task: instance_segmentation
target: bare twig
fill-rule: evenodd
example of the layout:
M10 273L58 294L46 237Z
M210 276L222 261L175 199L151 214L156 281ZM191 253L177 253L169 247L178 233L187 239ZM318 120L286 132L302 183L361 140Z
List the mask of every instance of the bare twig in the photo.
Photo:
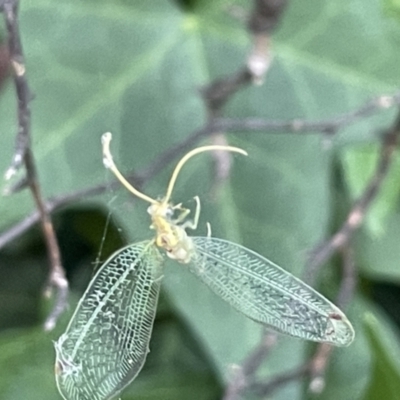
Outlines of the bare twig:
M263 34L261 33L271 34L275 30L277 26L280 21L282 14L287 4L287 0L255 0L254 5L253 11L248 23L248 27L250 32L254 34Z
M252 82L252 76L248 69L244 68L237 73L225 78L214 81L202 91L203 97L208 113L208 120L211 125L213 121L220 114L223 107L229 99L231 99L236 92L248 84ZM213 187L212 189L213 197L215 197L221 184L228 178L232 163L232 155L228 152L213 152L214 168L215 172L213 182ZM215 130L211 136L212 144L228 144L225 135L225 131L219 130Z
M340 251L342 262L342 275L341 282L338 294L335 301L337 306L342 309L345 309L350 302L353 297L355 290L357 282L357 276L354 255L353 249L350 243L347 244L340 249Z
M213 129L217 130L235 132L262 132L287 134L288 133L310 133L317 132L336 133L341 129L355 123L360 120L370 117L381 111L395 106L400 105L400 91L392 95L382 95L367 101L365 104L353 111L341 114L329 119L314 121L295 119L287 121L271 120L260 118L244 118L240 119L224 118L215 119L212 124Z
M3 84L9 76L10 74L10 60L9 55L8 46L3 43L1 44L0 45L0 88L1 90Z
M317 346L317 349L309 365L309 373L310 377L309 390L313 393L321 394L325 387L325 377L326 371L328 367L331 354L333 350L333 346L325 343L322 343Z
M26 182L32 193L40 218L42 229L47 247L50 263L49 288L53 287L57 288L57 295L54 307L47 319L45 323L45 329L52 329L58 317L66 306L67 300L68 284L61 263L61 258L53 226L42 197L33 154L30 147L31 141L30 122L30 104L31 95L27 81L25 64L19 32L18 15L18 0L6 0L1 3L1 8L4 14L8 37L8 47L18 103L18 131L14 155L10 166L6 173L6 179L9 179L24 163L26 172Z
M353 250L350 245L347 245L342 247L340 252L342 260L342 276L339 291L335 302L340 308L345 309L353 297L356 285L356 271ZM321 393L325 388L325 376L333 349L332 345L324 344L319 344L310 364L310 377L309 390L313 393Z
M245 86L251 83L261 84L262 83L271 63L270 39L270 35L277 23L283 11L286 0L254 0L254 4L252 13L248 23L248 29L253 38L253 46L245 66L236 73L222 79L217 80L208 85L202 92L208 114L210 125L220 114L222 109L228 100L232 99L233 95ZM213 152L215 173L212 192L214 196L223 182L228 178L232 163L232 155L227 152ZM227 141L225 135L226 130L216 130L211 139L214 144L225 144Z
M253 81L257 84L263 83L266 74L269 69L272 60L271 49L271 33L275 30L285 8L287 0L255 0L254 4L254 8L248 23L248 28L253 37L253 47L247 59L247 68L251 75Z
M265 330L259 343L245 359L240 366L236 366L232 378L230 379L230 383L226 388L223 400L235 400L239 399L240 395L250 384L249 380L258 369L267 356L270 350L275 344L277 340L277 336L275 333Z
M233 95L240 89L244 86L251 82L252 77L246 67L238 72L232 75L225 78L219 79L213 82L201 91L208 110L212 112L213 116L217 115L220 110Z
M8 49L18 101L18 120L19 124L18 133L16 139L15 151L10 166L6 172L6 179L10 179L17 171L23 163L25 154L30 145L30 111L29 107L30 93L25 74L25 66L23 56L21 43L19 35L19 29L17 16L18 0L5 0L2 5L2 9L4 16L8 34Z
M335 251L348 243L354 233L361 225L370 206L378 193L383 181L387 174L400 133L400 112L393 126L384 136L381 151L381 155L374 174L370 180L366 188L360 197L354 204L349 213L345 221L336 233L327 241L317 246L311 255L307 268L307 281L312 283L317 273L318 268L327 260L328 260Z
M274 376L268 380L264 382L259 381L252 384L248 389L255 393L262 398L273 395L272 393L289 383L294 381L306 378L310 375L312 378L309 385L310 390L314 393L321 393L325 386L325 382L324 377L333 348L331 345L324 343L319 343L313 356L310 360L295 368L289 371L283 372Z
M137 174L130 174L129 180L139 186L151 179L162 170L169 163L177 157L187 151L202 139L220 131L237 131L245 133L249 131L278 134L297 133L325 132L333 129L335 132L360 120L368 117L384 109L400 104L400 91L392 96L384 95L370 100L356 110L330 119L318 121L297 120L287 121L273 121L256 118L251 118L240 120L236 120L228 118L218 118L193 133L184 140L164 152L146 168ZM102 184L48 199L45 204L49 214L62 207L85 198L102 194L111 184ZM36 211L5 231L0 236L0 249L17 238L39 221L39 215Z
M310 367L309 363L305 363L305 364L295 368L292 370L275 376L265 383L257 383L253 385L251 389L259 396L265 398L263 397L271 396L272 393L282 386L292 381L300 379L306 377Z

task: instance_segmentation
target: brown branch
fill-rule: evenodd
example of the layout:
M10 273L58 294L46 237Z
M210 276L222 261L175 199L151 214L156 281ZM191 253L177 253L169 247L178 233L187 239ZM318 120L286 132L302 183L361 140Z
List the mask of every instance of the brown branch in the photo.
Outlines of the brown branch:
M240 366L236 366L234 373L228 385L225 390L223 400L236 400L240 398L240 394L250 385L249 379L253 379L253 376L267 356L271 348L276 344L277 338L277 334L265 330L259 343L245 359Z
M10 179L24 163L24 157L28 148L30 147L30 111L29 107L30 93L25 74L25 67L21 43L19 35L19 28L17 16L18 6L18 0L6 0L1 4L1 8L4 15L8 36L8 48L11 66L18 102L18 132L16 137L15 150L10 166L5 175L6 179Z
M248 24L249 31L255 34L271 34L275 30L277 26L280 21L282 14L287 4L287 0L255 0L254 8L250 18Z
M350 302L354 295L357 283L357 274L353 249L350 244L345 245L340 250L342 262L342 275L341 282L338 294L335 301L337 306L342 309L345 309Z
M325 386L324 376L333 348L334 347L326 343L319 343L313 356L310 360L291 370L277 374L265 382L256 381L250 385L248 389L262 398L273 395L271 394L283 386L293 381L303 379L309 376L313 378L310 383L309 388L313 393L321 393ZM233 397L232 399L237 399L237 397Z
M52 288L57 288L57 294L54 306L45 323L45 329L52 329L58 317L67 305L68 284L61 263L61 258L59 248L50 216L47 210L41 194L34 157L30 147L31 143L31 116L29 102L30 104L31 94L26 76L26 70L21 41L19 33L18 14L18 0L4 0L1 5L7 29L8 39L8 47L17 99L18 105L18 130L14 155L10 166L6 173L6 179L9 179L24 164L26 172L26 184L30 189L36 205L47 247L50 264L50 272L47 293Z
M248 23L248 30L252 37L253 46L245 65L236 73L222 79L218 79L207 86L202 92L203 97L208 113L209 122L212 123L220 114L222 109L229 99L230 101L234 94L247 85L253 83L261 84L262 83L271 63L272 55L271 57L270 34L274 29L283 11L286 0L254 0L253 10ZM232 161L232 155L228 152L213 152L215 173L212 191L214 198L222 184L228 177L231 169ZM228 144L225 135L226 130L216 130L211 139L213 143L223 145Z
M165 168L167 164L190 149L201 140L219 131L239 131L244 133L250 131L277 134L323 132L332 131L337 132L341 129L376 113L381 110L400 104L400 91L392 96L385 95L374 98L355 110L330 119L318 121L299 120L285 121L273 121L256 118L249 118L241 120L236 120L228 118L218 118L193 133L184 140L164 152L146 168L137 174L131 174L129 180L134 181L138 186L145 183ZM102 184L48 199L45 203L46 208L50 214L62 207L85 198L98 195L110 188L110 184ZM39 221L39 215L36 211L5 231L0 236L0 249L17 238Z
M354 233L361 225L370 206L375 199L387 174L398 142L398 138L400 134L400 113L399 113L393 126L384 136L381 148L381 154L374 174L370 180L361 196L356 200L345 221L336 233L327 241L317 246L311 254L307 268L307 281L312 283L317 274L318 268L324 264L332 255L337 250L348 243Z
M279 374L272 378L266 383L255 383L251 388L258 396L263 397L271 396L271 394L284 385L292 381L300 379L306 377L308 373L310 368L309 363L305 363L305 364L295 368L293 370L289 371Z
M322 393L325 388L325 376L327 369L329 365L329 361L333 351L333 346L325 343L322 343L317 346L317 349L309 365L309 370L308 372L310 376L309 389L312 393Z
M335 302L340 308L345 309L350 302L354 295L357 277L354 258L353 250L350 245L347 245L342 247L340 252L342 260L342 276L339 291ZM325 376L333 350L333 346L323 343L318 346L310 364L310 369L309 373L310 377L309 390L313 393L320 394L325 388Z
M231 99L236 92L247 85L252 82L252 75L246 67L238 72L226 78L220 79L213 82L202 90L203 99L207 110L209 123L212 123L216 117L220 114L223 107L227 101ZM214 170L212 189L213 197L216 197L221 185L228 177L231 169L232 161L232 157L230 152L212 152L214 164L213 166ZM216 130L211 136L212 143L215 145L226 145L227 143L225 132Z
M270 42L269 37L276 27L284 10L287 0L254 0L254 6L248 22L248 31L253 37L253 48L246 65L237 72L227 77L214 81L201 91L208 111L211 118L216 117L228 100L230 100L237 91L254 80L262 80L266 73L270 64Z
M334 347L326 343L319 343L313 356L310 360L291 370L277 374L265 382L254 382L248 389L263 398L271 395L283 386L294 381L307 378L309 375L313 378L310 383L309 388L314 393L321 393L325 386L324 374L325 374L328 364L330 356Z
M254 8L248 23L248 28L253 37L253 46L247 60L247 68L251 75L254 83L258 84L262 84L272 62L271 45L271 34L276 28L280 20L287 3L287 0L254 0Z
M245 68L230 76L216 80L203 89L201 91L204 100L209 113L213 116L217 115L228 100L230 100L237 91L251 82L252 77L247 68Z
M400 105L400 91L392 95L383 95L369 100L360 107L353 111L341 114L331 118L318 121L312 121L300 119L286 120L271 120L253 117L240 119L226 118L219 118L214 120L211 126L216 130L235 132L264 132L277 134L298 133L310 133L314 132L331 133L336 133L341 129L373 115L383 110Z
M10 75L10 59L9 54L8 47L6 44L2 43L0 45L0 90L2 89L3 85L6 81Z

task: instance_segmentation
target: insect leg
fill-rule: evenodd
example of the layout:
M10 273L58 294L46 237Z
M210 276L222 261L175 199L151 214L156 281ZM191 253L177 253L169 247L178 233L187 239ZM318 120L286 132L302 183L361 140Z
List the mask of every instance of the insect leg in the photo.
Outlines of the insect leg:
M182 224L182 228L184 229L188 228L193 230L197 229L201 209L200 200L198 196L195 196L194 199L196 202L196 208L194 218L192 221L186 221Z

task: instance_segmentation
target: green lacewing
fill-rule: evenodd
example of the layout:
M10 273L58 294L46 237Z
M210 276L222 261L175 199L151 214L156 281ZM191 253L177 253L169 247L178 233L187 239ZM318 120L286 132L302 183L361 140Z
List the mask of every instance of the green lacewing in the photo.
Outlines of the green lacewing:
M211 145L197 148L186 154L178 163L171 177L165 196L162 200L155 200L140 192L127 181L116 167L110 151L111 133L105 133L102 138L104 163L130 192L151 204L148 209L152 223L150 227L156 231L155 238L126 246L115 253L101 266L81 298L65 332L55 343L56 359L55 369L57 386L64 400L107 400L116 397L140 372L149 351L149 345L163 273L163 254L185 266L205 283L215 293L249 318L273 330L303 339L327 343L338 346L347 346L354 340L354 331L351 324L341 310L312 288L291 274L254 251L229 241L212 237L189 237L185 229L196 229L200 213L200 200L195 198L197 205L193 220L188 220L189 211L180 205L172 205L170 200L177 177L184 164L193 156L206 151L220 150L240 153L246 155L245 151L236 147Z

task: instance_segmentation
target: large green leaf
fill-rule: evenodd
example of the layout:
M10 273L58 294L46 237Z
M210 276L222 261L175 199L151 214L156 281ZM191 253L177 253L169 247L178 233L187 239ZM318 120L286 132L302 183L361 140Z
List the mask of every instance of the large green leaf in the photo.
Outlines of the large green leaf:
M104 171L101 160L100 135L110 129L114 134L113 153L122 170L138 169L152 164L160 152L181 140L205 122L205 114L198 92L200 86L219 76L235 71L243 64L250 42L241 24L228 13L230 4L249 6L248 2L204 2L190 14L183 14L173 3L162 0L142 1L94 0L90 1L68 0L61 2L41 0L21 2L21 26L31 88L35 95L32 105L34 146L45 196L60 194L105 181L111 175ZM255 116L274 118L323 118L357 107L371 95L394 89L399 79L398 26L380 15L378 0L348 0L309 2L291 1L280 29L273 40L275 58L264 86L247 88L228 105L227 113L234 117ZM205 155L190 163L179 180L174 199L187 202L197 193L203 201L202 227L208 221L212 222L213 233L244 244L300 275L307 251L326 234L330 212L329 174L331 151L324 141L315 136L238 134L227 138L249 151L250 158L235 157L231 175L215 200L208 196L213 174L210 158ZM174 265L166 271L166 286L177 307L211 355L221 377L228 375L229 365L240 361L258 340L261 329L224 304L178 265ZM150 236L144 205L133 208L127 196L110 190L100 203L109 207L114 217L132 240L141 240ZM1 100L1 131L5 132L0 149L0 169L5 170L11 157L15 124L14 99L11 84ZM303 344L297 340L284 338L271 356L265 368L269 372L290 368L304 359ZM34 208L27 192L0 201L1 226L2 230L25 215ZM376 128L390 122L391 112L386 112L381 117L362 122L345 130L337 143L373 138ZM154 197L163 194L170 168L166 168L157 180L147 187L147 192ZM276 399L299 398L301 391L298 384L291 384Z

